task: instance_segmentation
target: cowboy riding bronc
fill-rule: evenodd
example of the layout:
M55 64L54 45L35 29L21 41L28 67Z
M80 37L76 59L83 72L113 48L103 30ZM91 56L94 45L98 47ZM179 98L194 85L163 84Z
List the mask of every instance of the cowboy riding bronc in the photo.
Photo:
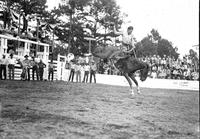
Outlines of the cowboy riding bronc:
M93 52L94 55L98 55L98 57L101 57L103 59L118 59L127 57L131 55L132 55L136 58L135 50L135 46L136 40L133 34L133 27L131 26L129 26L125 32L120 32L116 31L115 25L114 27L113 25L113 30L115 35L122 35L122 45L118 48L114 46L102 47L97 47L96 51Z

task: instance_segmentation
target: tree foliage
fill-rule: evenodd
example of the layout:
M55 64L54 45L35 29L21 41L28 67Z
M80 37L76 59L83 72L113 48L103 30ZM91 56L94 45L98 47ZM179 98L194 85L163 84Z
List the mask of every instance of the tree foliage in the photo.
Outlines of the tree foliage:
M136 44L136 48L137 54L139 57L143 56L147 56L158 55L162 57L165 55L168 56L175 57L173 58L177 59L179 55L177 52L177 47L173 47L172 43L166 39L162 38L158 31L154 29L152 29L150 33L152 33L149 35L148 33L147 37L143 38L141 41Z
M98 41L92 43L92 45L101 44L99 45L105 44L109 41L111 41L111 38L116 37L112 31L112 27L111 24L115 24L117 28L120 28L123 22L120 9L115 0L62 0L68 2L67 4L60 4L58 8L54 8L54 9L50 11L46 11L46 0L5 0L7 3L7 7L14 10L18 13L22 15L23 13L23 30L21 31L26 31L28 26L28 20L31 15L37 15L40 19L40 21L48 23L49 25L53 25L53 30L47 30L55 35L57 40L62 44L70 44L71 47L58 48L59 47L63 47L63 45L59 46L57 45L55 49L54 48L55 53L62 53L67 54L69 49L70 48L70 52L74 53L76 55L83 55L84 53L88 53L88 42L84 37L91 37L96 39ZM148 56L156 54L162 57L165 55L170 56L177 58L179 54L177 52L177 48L172 46L174 45L166 39L162 38L158 31L156 29L152 29L148 35L144 37L141 41L136 44L136 50L137 56Z
M35 14L37 14L38 17L43 17L43 13L45 12L46 5L46 0L5 0L6 5L7 7L4 12L4 15L6 15L6 18L3 19L4 23L8 22L8 24L11 24L12 18L12 10L13 10L21 16L15 18L18 18L23 17L23 27L22 32L27 31L29 16Z
M121 21L119 16L120 12L119 8L114 0L95 0L97 1L89 0L69 0L69 1L68 5L62 5L60 4L58 8L51 11L52 16L53 15L57 15L57 19L53 21L57 23L57 28L55 32L55 33L62 42L67 43L70 41L71 46L70 48L70 52L72 52L76 55L80 55L84 53L88 53L88 43L89 42L84 39L86 37L90 37L94 38L98 40L97 42L105 41L110 40L110 38L108 38L113 36L113 34L109 32L111 29L110 24L114 22L120 25L122 21ZM61 22L61 17L62 17L66 18L62 21ZM71 24L70 22L70 16L72 16ZM92 43L93 46L96 43Z

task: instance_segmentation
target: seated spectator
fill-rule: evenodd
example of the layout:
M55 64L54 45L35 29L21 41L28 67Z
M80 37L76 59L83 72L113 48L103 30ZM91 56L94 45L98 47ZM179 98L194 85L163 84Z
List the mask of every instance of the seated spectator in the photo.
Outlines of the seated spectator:
M155 63L151 68L152 73L151 71L151 77L153 78L157 78L157 65Z
M179 68L178 71L179 75L178 73L178 79L183 79L183 72L181 68Z
M165 79L167 75L167 69L162 69L159 74L158 77L162 79Z
M197 81L199 78L199 73L193 70L191 73L191 79Z
M155 79L156 77L157 79L157 74L154 70L153 72L152 70L151 77Z
M175 67L173 70L172 79L177 79L178 78L178 74L179 74L177 69Z
M168 79L171 79L171 69L167 67L166 72L166 77L164 78Z
M187 80L191 80L191 73L189 69L186 70L185 79Z

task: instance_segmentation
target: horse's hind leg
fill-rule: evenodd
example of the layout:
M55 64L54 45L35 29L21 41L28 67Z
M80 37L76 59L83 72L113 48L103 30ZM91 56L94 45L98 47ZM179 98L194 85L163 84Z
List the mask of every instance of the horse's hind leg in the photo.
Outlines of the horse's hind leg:
M130 75L129 73L129 76L133 81L136 85L137 87L137 93L140 94L141 93L140 88L136 79L135 80L135 76L132 72Z
M132 83L130 79L130 78L127 73L124 73L124 75L128 82L130 86L131 90L131 94L134 95L134 93Z

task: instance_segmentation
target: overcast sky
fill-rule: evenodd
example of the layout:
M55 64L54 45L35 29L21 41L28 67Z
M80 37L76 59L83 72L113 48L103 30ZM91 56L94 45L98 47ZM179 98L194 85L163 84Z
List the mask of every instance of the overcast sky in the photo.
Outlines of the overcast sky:
M177 51L183 55L188 52L191 47L195 45L199 44L199 0L116 0L118 5L121 7L122 11L128 14L127 23L130 19L130 22L125 24L124 27L125 29L129 25L134 26L134 34L137 40L139 41L143 38L149 34L152 28L156 29L160 33L161 37L167 39L173 43L173 46L177 46L179 50ZM60 0L47 0L47 4L50 9L57 5Z

